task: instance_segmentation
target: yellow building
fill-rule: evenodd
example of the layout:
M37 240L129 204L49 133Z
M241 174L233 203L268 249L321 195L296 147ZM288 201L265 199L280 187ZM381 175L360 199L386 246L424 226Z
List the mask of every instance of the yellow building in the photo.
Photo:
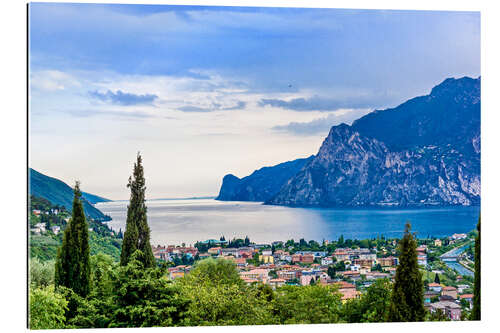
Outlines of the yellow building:
M441 247L442 245L442 241L440 239L436 239L434 242L434 245L438 247Z
M269 255L259 255L259 261L264 263L267 264L267 263L274 264L274 257Z

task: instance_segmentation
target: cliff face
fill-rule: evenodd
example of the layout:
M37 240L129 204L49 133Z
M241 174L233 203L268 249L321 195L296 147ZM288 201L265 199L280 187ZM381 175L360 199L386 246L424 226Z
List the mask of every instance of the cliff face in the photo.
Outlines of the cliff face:
M288 180L274 197L265 203L269 204L295 206L346 207L394 206L400 207L421 206L477 205L480 201L480 79L463 78L458 80L448 79L434 88L429 95L415 98L393 109L373 112L355 122L350 126L344 124L333 127L315 157L299 172Z
M477 205L480 201L480 193L479 156L473 160L465 159L463 154L448 146L443 147L429 146L395 152L389 150L385 144L375 139L363 136L345 124L332 128L315 158L295 176L284 185L276 196L266 203L293 206L345 207L396 206L404 207L409 206Z
M241 179L231 174L224 176L222 185L218 196L215 200L228 201L257 201L262 202L270 199L277 194L283 184L297 173L308 162L312 160L312 156L308 158L299 159L269 167L265 167L255 171L252 174Z

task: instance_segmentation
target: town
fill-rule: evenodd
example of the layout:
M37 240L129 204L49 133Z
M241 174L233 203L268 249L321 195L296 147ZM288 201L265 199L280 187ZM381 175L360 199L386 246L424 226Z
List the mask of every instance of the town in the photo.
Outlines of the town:
M298 243L293 240L272 242L271 244L259 244L251 243L249 238L227 241L224 237L198 242L192 246L157 245L152 247L154 255L158 262L168 265L168 277L173 280L189 274L194 262L208 258L222 258L234 262L242 280L248 284L259 283L268 285L275 289L285 285L295 285L302 286L315 284L336 286L343 302L360 297L365 290L378 279L387 279L393 282L398 263L397 248L398 239L386 239L382 237L370 240L344 240L342 236L336 241L324 241L320 244L313 240L307 242L302 238ZM423 274L425 289L424 297L426 309L432 313L441 310L448 320L461 320L463 312L471 311L473 278L471 270L472 246L475 233L466 234L454 234L445 238L419 239L417 253L418 263ZM458 272L445 255L458 249L464 250L453 262L460 267Z

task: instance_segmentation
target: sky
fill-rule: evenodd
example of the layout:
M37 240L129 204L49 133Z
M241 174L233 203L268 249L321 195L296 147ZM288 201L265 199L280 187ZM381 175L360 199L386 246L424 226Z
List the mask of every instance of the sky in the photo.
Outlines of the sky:
M344 122L348 124L373 110L394 107L413 97L428 94L433 87L448 77L480 76L480 12L412 11L188 6L31 3L29 10L29 113L30 167L72 185L78 179L84 191L116 200L128 199L129 191L126 186L139 150L143 158L148 198L171 198L217 195L224 175L231 173L241 178L262 167L316 154L331 126Z

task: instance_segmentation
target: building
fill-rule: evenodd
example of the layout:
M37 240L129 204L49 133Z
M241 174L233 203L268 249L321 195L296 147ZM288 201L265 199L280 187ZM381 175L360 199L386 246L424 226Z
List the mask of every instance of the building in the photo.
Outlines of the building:
M45 232L46 230L46 223L37 223L36 225L35 223L35 228L41 229L40 230L41 232Z
M32 212L35 216L39 216L41 213L41 211L36 209L32 210Z
M440 302L432 303L430 304L430 308L432 313L433 313L439 310L443 312L448 318L454 321L459 320L460 320L461 314L461 307L457 304L453 302L447 301L438 301Z
M56 235L60 232L60 226L52 226L51 228L52 232Z
M417 261L418 265L425 266L427 266L427 257L424 253L424 255L418 255L417 257Z
M305 254L301 256L301 258L300 262L302 263L309 264L314 262L314 255L312 254Z
M286 281L284 279L276 278L277 279L273 279L269 280L269 285L275 289L276 288L280 287L284 285Z
M429 290L439 293L442 291L442 286L440 284L436 283L432 282L434 283L429 283L428 286Z
M398 262L398 260L396 257L390 256L389 257L383 258L378 258L377 260L379 264L383 267L397 266Z
M340 262L341 261L345 261L350 260L350 256L348 252L346 250L342 249L338 249L333 253L333 257L337 260L336 261Z
M463 234L456 234L456 233L454 234L449 238L453 240L457 240L466 239L467 237L467 235L462 233Z
M468 302L469 306L469 308L471 308L473 304L473 299L474 295L472 294L462 294L464 295L459 295L460 300L464 299L465 300Z
M321 259L321 265L326 266L333 264L333 260L332 257L325 257Z
M265 264L274 264L274 257L271 255L266 255L262 254L264 255L259 255L259 261Z
M221 254L224 256L231 256L236 257L236 258L240 256L240 254L239 249L235 248L222 248L221 250Z
M357 291L355 285L349 283L344 281L341 281L334 284L339 287L338 288L338 292L342 295L341 298L342 302L344 303L348 300L350 299L359 298L361 293Z
M240 277L244 279L254 279L266 284L269 278L268 275L268 270L266 269L253 269L249 271L240 272Z
M434 240L434 246L439 247L443 246L442 245L442 243L441 239L438 239Z
M221 254L222 250L222 248L220 247L212 247L207 250L207 254L208 253L211 255L217 255Z
M442 288L441 295L444 296L449 296L453 298L453 299L457 299L458 297L458 295L457 288L450 286L446 286Z
M440 294L434 291L430 290L424 293L424 303L431 303L431 301L434 297L438 297L439 295Z

